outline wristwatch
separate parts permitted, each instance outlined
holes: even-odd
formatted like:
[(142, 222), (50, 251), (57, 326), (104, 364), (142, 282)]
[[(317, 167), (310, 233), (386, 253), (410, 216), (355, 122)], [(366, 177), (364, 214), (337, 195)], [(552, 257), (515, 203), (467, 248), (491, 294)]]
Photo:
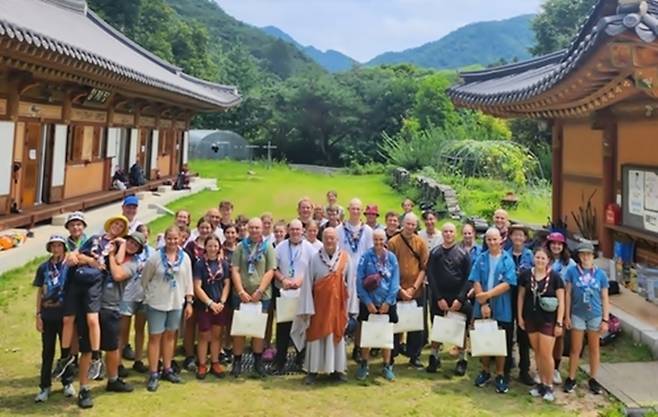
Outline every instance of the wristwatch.
[(210, 308), (213, 303), (213, 301), (214, 300), (210, 299), (207, 304), (207, 307)]
[(561, 328), (563, 327), (563, 323), (561, 322), (556, 322), (556, 325)]

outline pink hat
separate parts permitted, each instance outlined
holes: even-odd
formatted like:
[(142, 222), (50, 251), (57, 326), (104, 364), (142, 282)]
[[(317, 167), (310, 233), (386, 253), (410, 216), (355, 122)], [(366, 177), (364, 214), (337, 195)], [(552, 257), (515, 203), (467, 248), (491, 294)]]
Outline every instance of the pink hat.
[(365, 210), (364, 213), (366, 215), (372, 214), (378, 216), (379, 216), (378, 207), (377, 205), (367, 205)]
[(551, 232), (547, 238), (548, 242), (555, 242), (566, 243), (566, 240), (563, 234), (559, 232)]

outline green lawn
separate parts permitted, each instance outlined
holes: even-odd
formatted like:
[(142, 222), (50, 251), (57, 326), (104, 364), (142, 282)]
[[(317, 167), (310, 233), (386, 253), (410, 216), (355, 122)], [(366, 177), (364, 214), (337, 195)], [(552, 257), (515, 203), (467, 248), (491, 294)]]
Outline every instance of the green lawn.
[[(352, 380), (345, 386), (322, 385), (312, 388), (301, 386), (301, 375), (278, 378), (271, 377), (263, 381), (249, 380), (196, 381), (191, 374), (184, 373), (185, 384), (179, 386), (163, 383), (156, 394), (146, 392), (144, 376), (132, 374), (128, 380), (137, 386), (133, 394), (106, 394), (102, 382), (93, 385), (95, 405), (92, 410), (81, 412), (75, 405), (74, 400), (64, 399), (60, 391), (54, 394), (46, 405), (36, 405), (32, 402), (37, 390), (40, 358), (40, 338), (34, 327), (34, 290), (30, 285), (37, 263), (33, 262), (20, 269), (0, 276), (0, 416), (69, 416), (74, 415), (97, 416), (160, 416), (185, 414), (196, 416), (224, 415), (233, 416), (386, 416), (595, 416), (614, 407), (607, 398), (595, 398), (588, 394), (567, 397), (558, 393), (558, 404), (546, 405), (529, 397), (526, 388), (514, 383), (509, 395), (496, 395), (492, 387), (480, 390), (471, 385), (478, 365), (472, 360), (468, 376), (464, 378), (450, 378), (450, 371), (454, 366), (454, 360), (444, 357), (444, 372), (434, 376), (397, 366), (398, 380), (389, 384), (380, 377), (365, 386)], [(206, 192), (172, 203), (171, 209), (187, 208), (197, 219), (207, 208), (215, 207), (221, 199), (233, 200), (237, 213), (253, 216), (267, 210), (273, 212), (276, 218), (293, 218), (297, 199), (305, 194), (322, 203), (327, 189), (336, 189), (344, 206), (352, 196), (360, 196), (365, 203), (378, 202), (381, 212), (398, 208), (402, 198), (385, 185), (381, 176), (352, 177), (345, 175), (325, 176), (293, 171), (279, 165), (269, 171), (260, 165), (203, 162), (192, 164), (193, 170), (218, 179), (220, 191)], [(154, 232), (161, 231), (172, 219), (164, 218), (152, 224)], [(372, 375), (379, 375), (380, 363), (372, 365)], [(353, 363), (349, 375), (354, 376)]]

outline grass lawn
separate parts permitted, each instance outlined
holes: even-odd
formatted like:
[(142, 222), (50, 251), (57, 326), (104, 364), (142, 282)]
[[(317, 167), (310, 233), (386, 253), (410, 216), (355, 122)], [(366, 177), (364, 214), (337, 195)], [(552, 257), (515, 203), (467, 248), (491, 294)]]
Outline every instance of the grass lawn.
[[(0, 277), (0, 416), (129, 416), (133, 417), (174, 415), (285, 416), (464, 416), (587, 416), (604, 415), (617, 407), (609, 399), (582, 393), (568, 397), (558, 392), (557, 404), (548, 405), (532, 400), (527, 394), (527, 388), (514, 382), (509, 395), (496, 395), (492, 386), (477, 390), (472, 383), (477, 367), (476, 361), (472, 360), (467, 378), (450, 378), (455, 360), (444, 356), (444, 371), (432, 376), (408, 369), (403, 365), (396, 366), (398, 381), (389, 384), (379, 376), (381, 364), (376, 361), (371, 367), (371, 374), (378, 377), (368, 384), (360, 384), (353, 379), (345, 386), (321, 385), (309, 389), (301, 384), (301, 376), (271, 377), (264, 380), (216, 380), (210, 376), (200, 383), (184, 371), (185, 384), (176, 386), (163, 382), (159, 391), (154, 394), (146, 392), (144, 376), (133, 374), (127, 379), (137, 387), (133, 394), (110, 394), (104, 392), (104, 383), (93, 384), (94, 408), (84, 412), (78, 409), (74, 400), (64, 398), (57, 383), (52, 386), (57, 390), (46, 404), (35, 405), (32, 400), (37, 391), (40, 356), (39, 336), (34, 328), (34, 292), (31, 282), (37, 265), (36, 261)], [(289, 170), (281, 165), (270, 170), (258, 165), (252, 166), (236, 163), (196, 163), (192, 167), (202, 175), (219, 178), (220, 191), (206, 192), (172, 203), (170, 209), (188, 208), (196, 220), (207, 208), (215, 207), (221, 199), (233, 200), (237, 214), (257, 215), (266, 210), (273, 212), (276, 218), (292, 218), (295, 213), (297, 199), (304, 194), (319, 202), (324, 202), (324, 193), (330, 189), (336, 189), (344, 206), (351, 196), (360, 196), (365, 203), (377, 202), (381, 212), (398, 208), (402, 198), (384, 184), (381, 176), (350, 177), (346, 175), (322, 176)], [(151, 224), (154, 232), (162, 230), (172, 219), (166, 217)], [(354, 376), (354, 364), (350, 363), (350, 377)], [(246, 175), (250, 168), (256, 175)], [(645, 357), (634, 352), (631, 357)]]

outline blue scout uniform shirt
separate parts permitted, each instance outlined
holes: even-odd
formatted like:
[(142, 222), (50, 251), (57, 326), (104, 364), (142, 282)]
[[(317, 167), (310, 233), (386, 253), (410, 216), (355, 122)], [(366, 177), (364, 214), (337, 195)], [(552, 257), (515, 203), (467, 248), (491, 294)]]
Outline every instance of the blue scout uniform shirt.
[(603, 316), (602, 306), (601, 291), (609, 287), (608, 278), (604, 271), (599, 268), (587, 269), (583, 269), (576, 264), (568, 269), (566, 275), (566, 283), (571, 283), (571, 314), (585, 320), (590, 320)]
[[(385, 268), (378, 267), (377, 262), (377, 258), (374, 248), (371, 248), (363, 255), (359, 261), (357, 269), (357, 292), (360, 302), (365, 305), (372, 303), (378, 307), (385, 303), (391, 305), (395, 305), (400, 287), (400, 274), (398, 262), (396, 256), (391, 252), (387, 250), (387, 260)], [(363, 283), (366, 277), (377, 273), (382, 274), (383, 278), (380, 282), (378, 287), (374, 291), (370, 292), (364, 288)], [(384, 271), (379, 270), (384, 269)]]
[(532, 268), (534, 264), (534, 256), (531, 250), (525, 247), (524, 247), (520, 256), (515, 259), (515, 255), (513, 253), (513, 248), (506, 249), (506, 251), (512, 258), (516, 266), (516, 271), (518, 277), (523, 270), (527, 269), (528, 270)]
[(50, 259), (41, 264), (37, 270), (33, 282), (33, 286), (42, 288), (41, 305), (41, 317), (45, 320), (61, 320), (63, 316), (63, 301), (68, 271), (66, 264), (63, 261), (53, 264)]
[(551, 265), (551, 269), (556, 272), (559, 273), (564, 283), (565, 282), (566, 284), (566, 275), (568, 270), (572, 267), (576, 265), (576, 263), (573, 259), (569, 259), (568, 265), (564, 265), (564, 264), (561, 259), (558, 259), (553, 261)]
[[(512, 258), (506, 251), (502, 251), (498, 259), (494, 268), (490, 268), (490, 254), (488, 250), (481, 253), (474, 264), (469, 277), (469, 281), (479, 283), (484, 291), (488, 291), (504, 282), (512, 286), (517, 286), (517, 281), (516, 267)], [(502, 322), (512, 322), (512, 292), (509, 291), (497, 297), (492, 298), (489, 302), (492, 312), (492, 319)], [(474, 306), (474, 318), (482, 318), (480, 304), (476, 302)]]

